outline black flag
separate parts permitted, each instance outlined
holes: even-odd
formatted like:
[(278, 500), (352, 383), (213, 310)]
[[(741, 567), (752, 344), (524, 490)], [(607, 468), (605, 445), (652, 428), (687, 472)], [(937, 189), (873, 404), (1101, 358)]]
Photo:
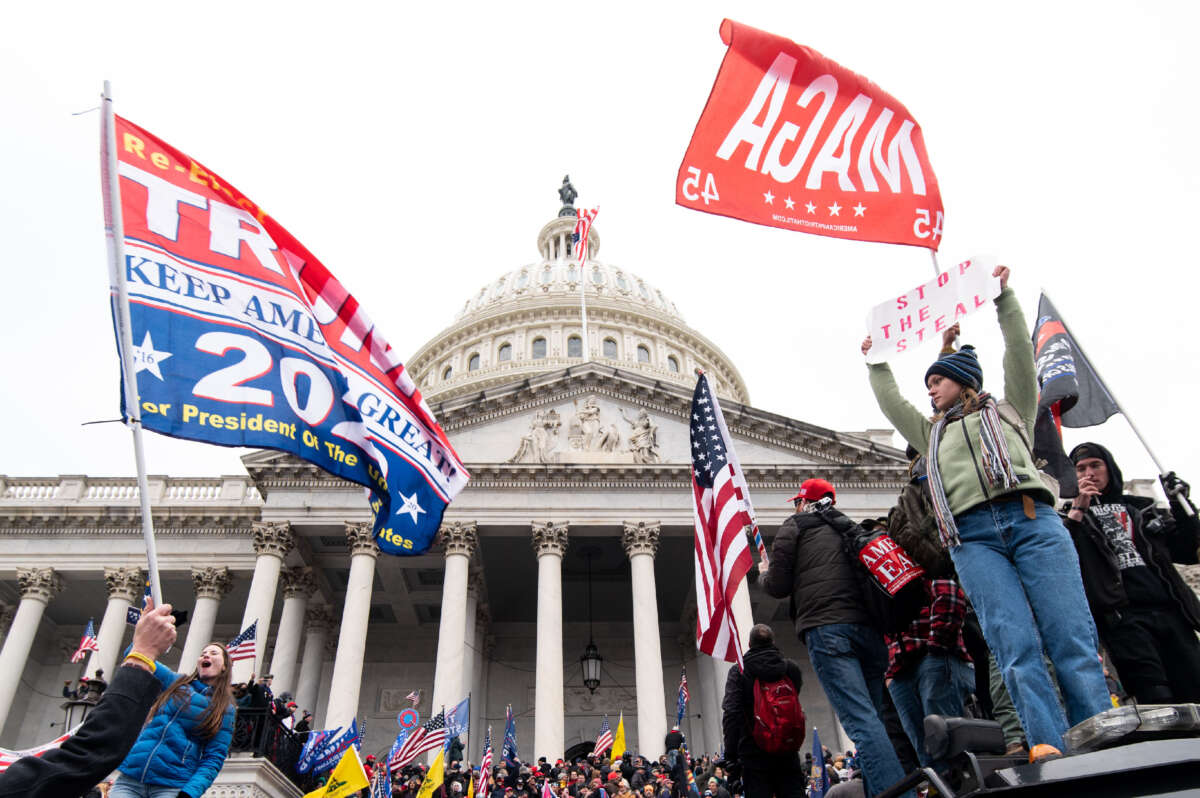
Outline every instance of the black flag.
[(1037, 374), (1040, 391), (1034, 439), (1034, 455), (1047, 461), (1045, 469), (1059, 479), (1063, 497), (1077, 495), (1077, 485), (1073, 466), (1063, 449), (1060, 424), (1074, 429), (1098, 425), (1121, 410), (1089, 362), (1049, 299), (1043, 294), (1039, 301), (1037, 318), (1032, 336)]

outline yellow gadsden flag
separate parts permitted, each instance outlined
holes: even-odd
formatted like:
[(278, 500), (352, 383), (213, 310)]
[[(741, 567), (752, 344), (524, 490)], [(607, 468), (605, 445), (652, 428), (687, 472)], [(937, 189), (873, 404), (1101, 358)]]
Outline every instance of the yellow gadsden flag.
[(444, 778), (444, 754), (445, 750), (443, 747), (438, 753), (418, 791), (417, 798), (430, 798), (438, 787), (442, 785)]
[(341, 798), (355, 794), (362, 789), (369, 786), (369, 782), (362, 764), (358, 757), (356, 748), (352, 744), (346, 751), (339, 762), (332, 771), (324, 785), (306, 794), (303, 798)]
[(625, 732), (623, 724), (623, 710), (620, 715), (617, 729), (615, 733), (613, 744), (611, 749), (610, 758), (614, 762), (622, 756), (626, 748), (626, 743)]

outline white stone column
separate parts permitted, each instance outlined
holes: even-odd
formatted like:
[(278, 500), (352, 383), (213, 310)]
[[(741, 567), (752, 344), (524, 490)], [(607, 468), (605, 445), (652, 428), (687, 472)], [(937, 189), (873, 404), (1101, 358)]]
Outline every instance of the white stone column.
[(16, 609), (16, 607), (4, 602), (0, 602), (0, 647), (6, 638), (12, 622)]
[(326, 646), (334, 621), (330, 608), (325, 605), (310, 605), (305, 612), (305, 641), (295, 698), (299, 711), (310, 710), (316, 717), (317, 711), (317, 699)]
[(176, 672), (187, 674), (194, 670), (201, 651), (208, 643), (213, 642), (213, 631), (220, 600), (232, 590), (232, 574), (228, 567), (192, 567), (192, 576), (196, 598), (188, 625), (188, 631)]
[[(443, 589), (433, 692), (431, 699), (430, 715), (435, 715), (444, 708), (452, 708), (465, 697), (468, 683), (464, 681), (466, 670), (467, 609), (469, 586), (469, 562), (478, 545), (477, 528), (475, 522), (452, 522), (443, 524), (439, 531), (437, 540), (443, 548), (445, 559)], [(437, 752), (430, 751), (429, 762), (433, 760)]]
[(51, 568), (17, 568), (17, 578), (21, 598), (0, 654), (0, 732), (3, 731), (46, 605), (63, 588), (62, 577)]
[(374, 580), (375, 561), (379, 551), (373, 539), (373, 525), (368, 522), (347, 522), (346, 534), (351, 550), (351, 564), (325, 719), (326, 728), (347, 726), (357, 716), (370, 608)]
[(722, 741), (721, 704), (724, 692), (717, 693), (715, 687), (715, 678), (712, 658), (702, 652), (697, 651), (696, 659), (700, 691), (701, 711), (703, 715), (703, 723), (706, 748), (702, 753), (716, 754), (721, 750)]
[(464, 695), (470, 695), (471, 699), (468, 716), (468, 731), (463, 740), (464, 746), (464, 759), (469, 759), (469, 745), (474, 736), (473, 732), (478, 728), (470, 722), (475, 713), (475, 655), (477, 612), (482, 583), (478, 573), (469, 574), (465, 615), (466, 626), (464, 638), (463, 673), (462, 683)]
[(562, 593), (562, 559), (568, 544), (568, 523), (532, 522), (532, 542), (538, 561), (538, 577), (534, 748), (528, 758), (531, 762), (544, 755), (551, 762), (561, 757), (565, 751), (564, 686), (562, 622), (563, 616)]
[(636, 693), (638, 720), (638, 738), (636, 751), (654, 760), (664, 753), (664, 740), (666, 731), (664, 682), (654, 567), (654, 557), (660, 540), (660, 524), (656, 522), (628, 522), (624, 523), (622, 543), (631, 565)]
[[(719, 710), (724, 698), (725, 686), (729, 671), (733, 664), (716, 658), (709, 657), (712, 667), (712, 684), (718, 709), (717, 729), (719, 733), (722, 728)], [(717, 746), (713, 753), (719, 752), (723, 738), (721, 735), (718, 739)]]
[(270, 668), (273, 679), (272, 689), (275, 694), (294, 693), (296, 689), (297, 662), (308, 601), (318, 587), (311, 568), (304, 566), (285, 569), (281, 572), (284, 595), (284, 602), (275, 637), (275, 646)]
[(121, 652), (129, 607), (143, 595), (145, 580), (142, 570), (136, 567), (104, 568), (104, 574), (108, 597), (108, 602), (97, 635), (98, 650), (91, 653), (84, 672), (91, 677), (102, 671), (106, 679), (112, 679), (114, 667)]
[(247, 681), (251, 671), (258, 676), (265, 675), (262, 669), (279, 576), (283, 560), (294, 544), (289, 522), (255, 522), (252, 527), (253, 546), (257, 555), (248, 597), (239, 632), (257, 620), (256, 637), (256, 655), (253, 659), (239, 660), (233, 664), (233, 679), (234, 683)]

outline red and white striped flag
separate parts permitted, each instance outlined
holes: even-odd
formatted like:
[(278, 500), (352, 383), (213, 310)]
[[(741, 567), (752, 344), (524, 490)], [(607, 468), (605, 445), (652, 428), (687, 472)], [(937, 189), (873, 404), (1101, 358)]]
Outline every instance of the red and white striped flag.
[(715, 393), (711, 391), (706, 375), (701, 374), (694, 392), (690, 422), (695, 530), (695, 561), (698, 614), (697, 645), (699, 650), (716, 658), (742, 665), (740, 637), (732, 609), (734, 595), (753, 563), (745, 530), (757, 528), (747, 486), (735, 454)]
[(9, 766), (19, 759), (30, 756), (35, 757), (40, 757), (48, 751), (58, 748), (75, 733), (80, 729), (82, 722), (62, 735), (47, 743), (32, 748), (21, 750), (13, 750), (0, 748), (0, 773), (6, 771)]
[(231, 640), (227, 646), (227, 650), (231, 661), (235, 662), (246, 659), (254, 659), (256, 655), (256, 636), (257, 618), (252, 624)]
[(446, 739), (445, 715), (443, 711), (423, 725), (412, 732), (392, 759), (388, 766), (394, 772), (406, 766), (422, 753), (444, 746)]
[(91, 651), (99, 651), (98, 644), (94, 627), (94, 619), (90, 618), (88, 622), (78, 647), (70, 659), (70, 663), (77, 663), (83, 660), (87, 653)]
[(593, 751), (598, 758), (600, 756), (611, 748), (614, 741), (614, 737), (607, 715), (604, 715), (599, 733), (595, 743)]
[(492, 731), (489, 725), (486, 734), (482, 759), (480, 765), (480, 773), (478, 781), (478, 785), (474, 791), (476, 796), (485, 796), (487, 793), (487, 786), (490, 780), (493, 757), (493, 753), (491, 741)]
[(586, 259), (588, 249), (587, 245), (590, 229), (598, 213), (599, 207), (591, 209), (577, 209), (577, 223), (572, 236), (573, 251), (578, 257), (578, 264), (582, 267)]

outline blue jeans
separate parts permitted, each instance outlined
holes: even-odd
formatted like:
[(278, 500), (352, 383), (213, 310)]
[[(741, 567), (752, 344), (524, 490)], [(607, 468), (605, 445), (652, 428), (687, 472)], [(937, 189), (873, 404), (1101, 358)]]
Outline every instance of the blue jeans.
[(884, 684), (883, 677), (887, 664), (887, 654), (882, 635), (866, 625), (838, 623), (818, 626), (806, 631), (805, 641), (814, 670), (823, 689), (843, 726), (856, 746), (868, 796), (876, 794), (902, 779), (905, 773), (892, 746), (881, 718)]
[[(974, 606), (988, 644), (996, 660), (1031, 747), (1043, 743), (1063, 749), (1062, 733), (1072, 726), (1112, 706), (1098, 656), (1098, 637), (1083, 589), (1076, 550), (1057, 513), (1048, 505), (1036, 503), (1036, 519), (1028, 519), (1019, 500), (986, 503), (955, 517), (962, 544), (949, 550), (963, 589)], [(1043, 647), (1055, 667), (1066, 705), (1065, 717), (1042, 657)]]
[(121, 774), (116, 780), (109, 792), (109, 798), (176, 798), (181, 790), (177, 787), (169, 787), (157, 785), (146, 784)]
[(953, 717), (962, 717), (965, 696), (974, 690), (974, 673), (971, 665), (956, 656), (939, 652), (926, 654), (915, 667), (910, 667), (892, 680), (889, 690), (906, 733), (913, 745), (922, 766), (937, 765), (926, 752), (924, 742), (924, 719), (926, 715), (935, 714)]

